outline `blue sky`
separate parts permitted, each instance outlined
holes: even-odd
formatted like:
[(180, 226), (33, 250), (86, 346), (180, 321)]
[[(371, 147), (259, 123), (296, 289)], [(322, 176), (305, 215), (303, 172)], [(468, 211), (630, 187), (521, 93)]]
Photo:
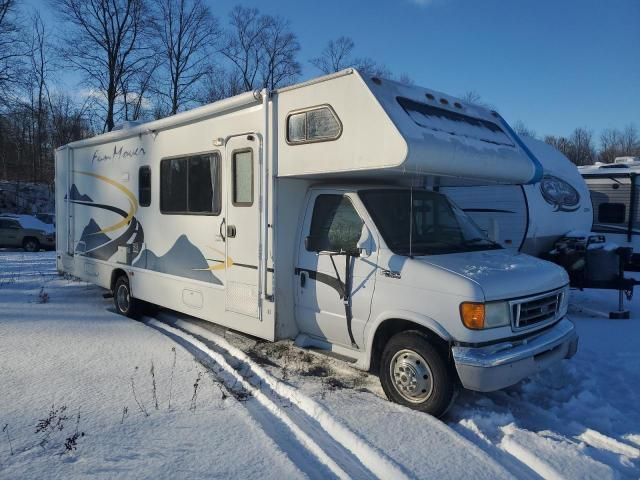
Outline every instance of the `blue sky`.
[[(365, 1), (345, 0), (286, 0), (270, 1), (246, 0), (241, 4), (290, 19), (302, 46), (301, 58), (305, 77), (312, 77), (318, 72), (306, 61), (320, 52), (328, 40), (343, 35), (351, 36), (356, 44), (356, 56), (369, 56), (386, 65), (395, 73), (407, 73), (417, 84), (455, 95), (474, 89), (510, 122), (521, 120), (540, 135), (550, 134), (567, 135), (577, 126), (587, 126), (597, 135), (602, 129), (614, 127), (621, 128), (630, 123), (640, 128), (640, 0), (376, 0)], [(232, 0), (208, 0), (213, 12), (224, 24), (229, 10), (239, 2)], [(45, 1), (29, 0), (34, 6)]]

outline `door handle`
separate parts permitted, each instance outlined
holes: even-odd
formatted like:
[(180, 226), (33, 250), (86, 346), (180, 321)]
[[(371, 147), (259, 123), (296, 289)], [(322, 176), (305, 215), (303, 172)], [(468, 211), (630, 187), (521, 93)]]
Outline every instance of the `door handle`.
[(235, 238), (236, 236), (236, 229), (235, 225), (227, 225), (227, 238)]
[(223, 227), (225, 224), (226, 220), (227, 219), (223, 218), (220, 224), (219, 231), (220, 237), (221, 237), (223, 242), (226, 241), (225, 235), (223, 233)]
[(306, 272), (302, 271), (300, 273), (300, 284), (301, 288), (304, 288), (306, 284), (307, 274)]

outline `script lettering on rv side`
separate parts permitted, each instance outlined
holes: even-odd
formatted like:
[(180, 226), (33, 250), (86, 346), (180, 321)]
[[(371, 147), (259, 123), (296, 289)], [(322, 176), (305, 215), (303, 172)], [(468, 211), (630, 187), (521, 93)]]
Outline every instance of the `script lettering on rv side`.
[(96, 150), (93, 155), (92, 160), (92, 164), (96, 162), (113, 161), (125, 160), (136, 157), (140, 156), (144, 156), (146, 153), (143, 147), (136, 147), (135, 149), (125, 150), (124, 147), (115, 144), (113, 150), (114, 151), (110, 154), (104, 154)]

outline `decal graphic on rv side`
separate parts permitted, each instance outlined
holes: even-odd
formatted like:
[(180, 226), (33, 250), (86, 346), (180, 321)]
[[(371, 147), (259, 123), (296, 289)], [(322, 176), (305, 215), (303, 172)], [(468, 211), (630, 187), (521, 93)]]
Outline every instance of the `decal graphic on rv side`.
[[(88, 257), (108, 261), (118, 250), (122, 246), (130, 246), (133, 257), (125, 263), (133, 265), (132, 266), (220, 285), (223, 283), (210, 271), (219, 266), (210, 267), (208, 261), (196, 246), (188, 240), (186, 235), (181, 235), (166, 254), (159, 256), (149, 249), (141, 249), (144, 242), (144, 231), (142, 225), (135, 216), (138, 209), (138, 203), (134, 194), (124, 186), (110, 178), (92, 173), (76, 171), (75, 173), (93, 177), (114, 187), (126, 195), (129, 205), (128, 212), (111, 205), (95, 203), (92, 198), (85, 194), (81, 194), (76, 185), (72, 184), (68, 197), (71, 203), (110, 211), (120, 215), (123, 219), (115, 224), (101, 228), (92, 217), (83, 230), (75, 252)], [(126, 226), (126, 230), (113, 240), (106, 233)], [(228, 266), (234, 263), (227, 258)], [(221, 267), (224, 268), (224, 260)]]
[[(71, 187), (67, 199), (71, 203), (113, 212), (121, 216), (122, 220), (106, 227), (101, 228), (92, 217), (83, 230), (75, 250), (78, 254), (106, 261), (114, 255), (120, 246), (131, 244), (134, 251), (139, 252), (144, 240), (144, 232), (141, 225), (134, 215), (137, 210), (137, 200), (130, 191), (120, 184), (106, 177), (85, 172), (74, 172), (90, 176), (114, 186), (127, 195), (130, 207), (129, 213), (111, 205), (95, 203), (92, 198), (85, 194), (81, 194), (74, 183)], [(106, 233), (122, 228), (128, 224), (127, 230), (112, 240)]]
[(144, 249), (138, 258), (133, 262), (132, 266), (136, 267), (200, 281), (222, 285), (222, 282), (211, 272), (207, 260), (199, 249), (194, 244), (190, 242), (186, 235), (182, 234), (178, 238), (172, 247), (164, 255), (159, 256), (149, 249)]
[(119, 147), (115, 144), (111, 155), (105, 154), (101, 154), (97, 149), (94, 153), (92, 157), (91, 163), (100, 162), (121, 160), (133, 158), (140, 156), (144, 156), (146, 152), (143, 147), (138, 147), (132, 150), (124, 150), (122, 146)]
[(545, 201), (554, 207), (554, 211), (569, 212), (575, 212), (580, 206), (580, 196), (577, 190), (569, 183), (562, 179), (552, 175), (545, 174), (540, 184), (540, 191)]

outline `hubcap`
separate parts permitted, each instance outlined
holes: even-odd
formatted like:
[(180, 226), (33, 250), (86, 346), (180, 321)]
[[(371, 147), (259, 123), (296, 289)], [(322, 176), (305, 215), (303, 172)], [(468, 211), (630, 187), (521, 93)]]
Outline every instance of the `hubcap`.
[(396, 353), (392, 359), (390, 366), (390, 372), (394, 387), (401, 396), (410, 402), (415, 403), (420, 403), (429, 398), (432, 393), (433, 388), (432, 373), (427, 363), (422, 356), (412, 350), (404, 349)]
[(128, 288), (124, 285), (120, 285), (118, 289), (116, 294), (116, 298), (120, 311), (124, 312), (128, 312), (130, 302), (130, 298)]

